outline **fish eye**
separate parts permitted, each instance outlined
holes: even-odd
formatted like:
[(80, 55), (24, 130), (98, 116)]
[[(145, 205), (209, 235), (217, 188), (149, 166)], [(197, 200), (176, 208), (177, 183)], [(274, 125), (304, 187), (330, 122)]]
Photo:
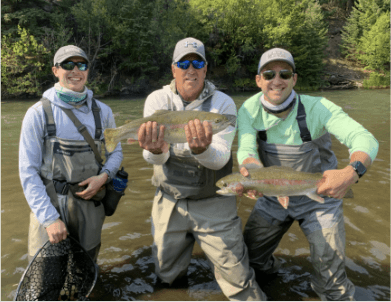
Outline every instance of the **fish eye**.
[(221, 121), (221, 119), (220, 118), (216, 118), (215, 121), (215, 123), (220, 123)]
[(223, 186), (226, 187), (229, 185), (226, 183), (224, 183)]

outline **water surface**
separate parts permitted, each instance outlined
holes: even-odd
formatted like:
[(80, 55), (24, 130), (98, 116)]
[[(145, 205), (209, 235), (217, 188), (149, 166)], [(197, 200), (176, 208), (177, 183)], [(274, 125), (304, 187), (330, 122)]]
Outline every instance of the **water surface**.
[[(129, 183), (126, 193), (114, 215), (106, 218), (102, 234), (102, 246), (98, 261), (100, 268), (99, 280), (91, 296), (91, 300), (226, 300), (209, 269), (205, 256), (199, 246), (195, 246), (191, 263), (188, 272), (188, 285), (168, 289), (157, 286), (151, 250), (153, 239), (151, 234), (150, 215), (155, 188), (151, 185), (152, 167), (144, 161), (141, 150), (137, 144), (131, 145), (123, 145), (124, 159), (122, 164), (129, 173)], [(347, 113), (370, 131), (380, 143), (380, 149), (376, 160), (368, 172), (353, 189), (355, 198), (344, 200), (344, 211), (346, 230), (347, 275), (356, 286), (356, 300), (390, 300), (390, 102), (389, 90), (351, 90), (309, 93), (318, 96), (324, 96), (343, 108)], [(1, 170), (2, 174), (1, 209), (1, 278), (1, 300), (12, 300), (19, 281), (27, 264), (27, 239), (29, 220), (29, 208), (22, 192), (18, 174), (18, 147), (21, 122), (26, 111), (35, 101), (2, 102), (1, 123)], [(296, 222), (282, 239), (276, 254), (283, 264), (278, 278), (260, 284), (269, 297), (274, 300), (319, 300), (310, 285), (311, 264), (308, 243)], [(117, 126), (122, 125), (125, 120), (142, 117), (144, 99), (103, 99), (110, 106), (115, 114)], [(349, 161), (348, 149), (333, 137), (333, 149), (339, 161), (338, 169), (345, 167)], [(244, 226), (255, 202), (244, 197), (237, 199), (238, 212)], [(254, 93), (243, 93), (232, 95), (238, 107)], [(233, 149), (235, 155), (237, 150), (237, 138), (235, 138)], [(236, 161), (233, 170), (237, 171)]]

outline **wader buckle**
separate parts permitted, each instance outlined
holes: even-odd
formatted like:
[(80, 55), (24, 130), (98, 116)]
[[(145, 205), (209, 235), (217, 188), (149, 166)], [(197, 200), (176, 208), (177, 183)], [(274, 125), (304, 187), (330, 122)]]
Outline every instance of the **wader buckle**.
[(80, 125), (77, 129), (79, 133), (80, 133), (86, 129), (86, 127), (83, 123), (82, 125)]
[(63, 195), (67, 195), (69, 188), (69, 184), (65, 181), (59, 181), (53, 180), (54, 186), (57, 193)]

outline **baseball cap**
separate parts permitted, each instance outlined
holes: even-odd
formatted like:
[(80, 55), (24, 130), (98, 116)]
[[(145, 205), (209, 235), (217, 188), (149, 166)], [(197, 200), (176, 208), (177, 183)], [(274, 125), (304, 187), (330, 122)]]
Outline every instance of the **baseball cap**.
[(271, 62), (278, 61), (282, 61), (288, 63), (293, 69), (294, 72), (295, 70), (295, 66), (292, 54), (288, 51), (284, 49), (278, 48), (274, 48), (267, 51), (261, 56), (260, 61), (258, 67), (258, 75), (264, 66)]
[(186, 55), (189, 54), (193, 53), (198, 55), (207, 63), (205, 55), (205, 48), (204, 44), (200, 41), (194, 38), (189, 37), (184, 39), (177, 42), (174, 52), (173, 57), (173, 63), (177, 62)]
[(61, 63), (68, 58), (76, 56), (81, 57), (82, 57), (88, 61), (86, 62), (90, 62), (85, 52), (80, 48), (76, 46), (72, 45), (68, 45), (62, 47), (58, 49), (54, 57), (54, 65), (58, 64), (56, 63)]

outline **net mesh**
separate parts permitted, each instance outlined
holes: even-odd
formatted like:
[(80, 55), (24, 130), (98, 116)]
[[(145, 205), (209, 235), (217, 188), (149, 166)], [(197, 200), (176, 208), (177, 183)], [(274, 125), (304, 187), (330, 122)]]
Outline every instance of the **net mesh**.
[(79, 244), (76, 240), (69, 237), (57, 244), (52, 244), (48, 241), (36, 254), (24, 273), (18, 287), (15, 299), (15, 301), (34, 301), (38, 300), (42, 301), (65, 300), (86, 300), (93, 288), (97, 278), (97, 267), (90, 256)]

